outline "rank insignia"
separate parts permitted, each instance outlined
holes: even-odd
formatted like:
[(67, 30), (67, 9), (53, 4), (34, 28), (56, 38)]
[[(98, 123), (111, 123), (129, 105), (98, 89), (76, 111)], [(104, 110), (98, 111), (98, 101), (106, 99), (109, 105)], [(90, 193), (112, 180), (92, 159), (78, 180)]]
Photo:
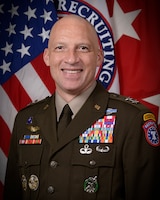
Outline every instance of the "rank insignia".
[(130, 97), (128, 97), (124, 100), (130, 102), (134, 104), (138, 104), (139, 102), (139, 101)]
[(160, 144), (160, 140), (157, 128), (155, 121), (151, 120), (148, 120), (143, 126), (143, 127), (145, 134), (146, 139), (149, 144), (153, 146), (159, 146)]
[(38, 189), (39, 185), (39, 180), (37, 176), (35, 175), (31, 175), (29, 179), (29, 180), (28, 184), (30, 189), (34, 191), (36, 191)]
[(93, 193), (97, 192), (98, 188), (97, 176), (93, 177), (90, 177), (86, 179), (85, 178), (84, 185), (84, 191), (88, 193)]
[(89, 128), (79, 136), (79, 143), (113, 143), (113, 132), (115, 124), (115, 121), (116, 117), (114, 116), (105, 116), (101, 119), (100, 119), (97, 121)]

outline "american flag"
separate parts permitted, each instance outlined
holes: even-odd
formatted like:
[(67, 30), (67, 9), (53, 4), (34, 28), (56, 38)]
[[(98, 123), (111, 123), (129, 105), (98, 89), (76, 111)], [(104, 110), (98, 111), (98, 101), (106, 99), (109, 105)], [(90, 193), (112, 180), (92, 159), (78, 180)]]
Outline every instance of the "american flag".
[(43, 50), (47, 47), (50, 29), (57, 19), (56, 9), (52, 0), (22, 0), (24, 1), (14, 0), (8, 1), (4, 0), (0, 0), (0, 76), (0, 146), (0, 194), (2, 194), (8, 153), (11, 134), (14, 122), (14, 118), (18, 111), (30, 103), (43, 98), (51, 94), (54, 90), (54, 83), (50, 76), (49, 71), (43, 62), (42, 55)]

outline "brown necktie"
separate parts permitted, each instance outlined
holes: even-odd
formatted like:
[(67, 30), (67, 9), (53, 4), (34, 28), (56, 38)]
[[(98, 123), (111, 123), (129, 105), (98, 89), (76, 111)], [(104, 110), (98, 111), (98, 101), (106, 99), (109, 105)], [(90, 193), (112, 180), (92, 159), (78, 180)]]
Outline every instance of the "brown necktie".
[(72, 119), (72, 117), (71, 119), (73, 113), (72, 112), (68, 104), (66, 104), (63, 109), (59, 119), (57, 133), (58, 131), (58, 138), (60, 138), (63, 133), (63, 132), (68, 125)]

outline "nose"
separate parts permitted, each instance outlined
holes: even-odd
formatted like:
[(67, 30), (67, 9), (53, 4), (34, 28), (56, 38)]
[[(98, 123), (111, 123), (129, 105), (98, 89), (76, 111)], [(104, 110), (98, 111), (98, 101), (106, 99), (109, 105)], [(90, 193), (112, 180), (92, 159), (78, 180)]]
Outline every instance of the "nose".
[(67, 51), (65, 60), (66, 62), (67, 63), (71, 65), (72, 65), (78, 62), (79, 61), (79, 57), (78, 52), (77, 53), (75, 49), (71, 49)]

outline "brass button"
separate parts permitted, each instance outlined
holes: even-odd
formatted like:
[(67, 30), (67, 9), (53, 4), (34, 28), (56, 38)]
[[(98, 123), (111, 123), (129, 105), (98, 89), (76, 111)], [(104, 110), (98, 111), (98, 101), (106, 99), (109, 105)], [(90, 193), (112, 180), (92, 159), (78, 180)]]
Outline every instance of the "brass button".
[(51, 161), (50, 164), (51, 169), (52, 168), (56, 168), (58, 164), (56, 161)]
[(92, 166), (95, 166), (96, 165), (96, 161), (94, 160), (92, 160), (88, 163)]
[(54, 193), (54, 187), (53, 186), (49, 186), (48, 189), (48, 193), (50, 194)]

